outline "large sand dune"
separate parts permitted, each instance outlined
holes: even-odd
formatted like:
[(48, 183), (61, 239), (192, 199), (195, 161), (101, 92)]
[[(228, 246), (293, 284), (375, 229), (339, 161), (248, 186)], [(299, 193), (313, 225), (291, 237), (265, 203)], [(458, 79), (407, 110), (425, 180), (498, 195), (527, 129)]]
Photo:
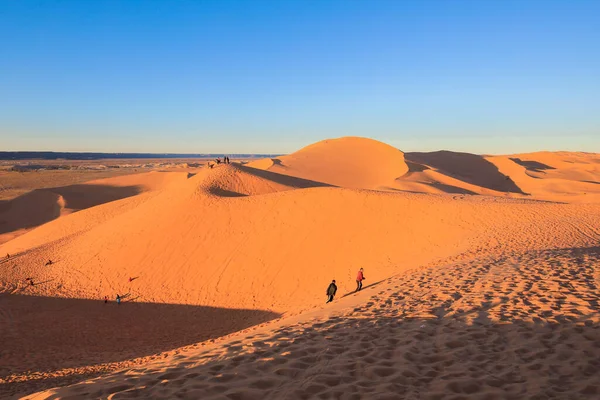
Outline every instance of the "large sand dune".
[(369, 139), (353, 137), (345, 137), (337, 139), (329, 139), (308, 146), (290, 155), (277, 158), (257, 161), (249, 165), (254, 167), (293, 176), (341, 187), (352, 188), (375, 189), (388, 184), (409, 171), (404, 159), (404, 155), (401, 151), (381, 142)]
[[(345, 138), (316, 143), (289, 156), (249, 163), (202, 168), (193, 173), (156, 173), (88, 183), (90, 190), (51, 190), (43, 202), (60, 205), (44, 224), (1, 245), (0, 254), (12, 254), (0, 264), (0, 312), (12, 328), (0, 331), (1, 353), (0, 381), (8, 394), (59, 385), (134, 365), (149, 365), (129, 379), (117, 372), (89, 389), (65, 389), (64, 393), (95, 397), (123, 391), (138, 397), (173, 397), (186, 388), (191, 398), (219, 396), (220, 376), (226, 376), (230, 398), (253, 398), (295, 393), (292, 397), (392, 394), (401, 389), (389, 386), (400, 379), (406, 393), (422, 390), (433, 398), (448, 388), (456, 394), (496, 395), (525, 389), (527, 395), (540, 393), (536, 386), (529, 393), (520, 383), (543, 375), (556, 380), (555, 371), (543, 366), (517, 379), (503, 351), (520, 352), (555, 324), (567, 320), (565, 345), (576, 342), (584, 363), (599, 355), (592, 341), (596, 334), (599, 273), (594, 250), (600, 238), (600, 210), (595, 191), (576, 194), (581, 187), (599, 190), (598, 162), (594, 155), (570, 153), (490, 157), (448, 152), (407, 154), (371, 139)], [(234, 334), (233, 344), (213, 343), (208, 357), (193, 349), (172, 351), (158, 364), (153, 354), (219, 337), (280, 316), (283, 320), (262, 326), (259, 341), (278, 343), (263, 351), (249, 333)], [(324, 310), (324, 291), (331, 279), (337, 279), (340, 297), (353, 291), (356, 271), (364, 267), (369, 291), (345, 297)], [(479, 363), (493, 363), (499, 383), (472, 383)], [(586, 281), (563, 294), (561, 283), (580, 268)], [(361, 363), (350, 369), (376, 383), (361, 386), (359, 376), (349, 381), (341, 366), (354, 361)], [(555, 279), (561, 295), (545, 295), (538, 281)], [(300, 344), (300, 333), (309, 330), (320, 337), (309, 350)], [(469, 334), (479, 337), (477, 347), (489, 349), (482, 359), (471, 354), (479, 350), (467, 346)], [(372, 343), (376, 338), (389, 357), (373, 349), (362, 351), (356, 343)], [(103, 304), (104, 295), (112, 300), (117, 293), (125, 295), (123, 305)], [(568, 390), (582, 394), (590, 383), (583, 378)], [(463, 352), (470, 352), (464, 364), (446, 364)], [(583, 364), (573, 363), (569, 372), (573, 382)], [(417, 344), (426, 338), (437, 351), (431, 352)], [(582, 332), (571, 315), (580, 315), (585, 327)], [(161, 392), (155, 382), (175, 380)], [(127, 196), (117, 195), (122, 188), (136, 191)], [(246, 346), (254, 347), (255, 356), (247, 356)], [(340, 364), (330, 365), (329, 350)], [(112, 188), (107, 191), (93, 192), (99, 186)], [(590, 342), (577, 342), (578, 335), (583, 335)], [(314, 379), (318, 371), (330, 378)], [(481, 327), (470, 316), (485, 320)], [(538, 353), (531, 362), (546, 360)], [(534, 185), (528, 179), (547, 183)], [(33, 287), (24, 281), (33, 277)]]

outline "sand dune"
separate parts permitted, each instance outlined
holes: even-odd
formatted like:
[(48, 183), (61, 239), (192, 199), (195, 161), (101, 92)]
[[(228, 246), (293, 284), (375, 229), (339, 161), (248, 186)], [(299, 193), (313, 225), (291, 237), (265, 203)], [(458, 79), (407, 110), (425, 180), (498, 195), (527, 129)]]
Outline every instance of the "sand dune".
[(466, 153), (461, 153), (444, 151), (429, 153), (410, 153), (407, 157), (410, 161), (432, 167), (444, 174), (470, 184), (498, 192), (518, 193), (523, 195), (523, 191), (511, 180), (509, 176), (503, 175), (494, 164), (488, 161), (482, 156)]
[(238, 164), (234, 164), (230, 166), (225, 166), (217, 169), (204, 179), (200, 185), (205, 189), (206, 193), (222, 197), (232, 197), (251, 196), (297, 189), (316, 187), (325, 187), (329, 185), (323, 183), (281, 174)]
[(486, 158), (498, 167), (498, 169), (512, 178), (516, 184), (533, 197), (546, 200), (574, 203), (600, 203), (600, 160), (597, 154), (577, 153), (543, 153), (522, 154), (507, 156), (491, 156)]
[(544, 152), (503, 156), (488, 156), (446, 151), (404, 154), (380, 142), (364, 138), (348, 137), (318, 142), (288, 156), (253, 161), (247, 165), (254, 168), (302, 178), (339, 187), (442, 194), (472, 194), (518, 198), (532, 198), (543, 200), (573, 203), (600, 203), (600, 157), (595, 153)]
[[(41, 229), (22, 236), (4, 245), (1, 250), (15, 255), (30, 250), (19, 262), (17, 269), (5, 273), (4, 281), (14, 285), (30, 275), (42, 281), (54, 275), (61, 279), (30, 291), (35, 294), (96, 299), (132, 291), (141, 301), (242, 308), (259, 308), (280, 312), (300, 309), (319, 303), (322, 288), (309, 282), (326, 282), (335, 277), (343, 278), (343, 289), (350, 290), (354, 271), (361, 266), (371, 270), (370, 278), (379, 280), (435, 257), (443, 257), (494, 241), (506, 230), (527, 229), (537, 223), (537, 215), (542, 212), (551, 222), (553, 214), (579, 216), (580, 211), (554, 204), (518, 203), (495, 199), (457, 199), (445, 196), (425, 196), (405, 193), (363, 192), (331, 187), (317, 187), (291, 191), (289, 185), (254, 176), (234, 166), (225, 166), (212, 170), (206, 170), (130, 207), (115, 202), (72, 216), (86, 225), (60, 242), (50, 232), (72, 232), (75, 218), (68, 216), (49, 223)], [(50, 268), (38, 268), (46, 259), (61, 260)], [(127, 278), (140, 275), (135, 284), (130, 285)]]
[(150, 172), (150, 173), (130, 175), (89, 181), (81, 184), (35, 190), (8, 201), (0, 201), (0, 244), (43, 224), (65, 215), (113, 201), (134, 196), (149, 191), (158, 190), (179, 179), (183, 179), (188, 173), (178, 172), (168, 173)]
[(401, 151), (381, 142), (370, 139), (353, 137), (345, 137), (337, 139), (329, 139), (313, 144), (287, 156), (253, 162), (250, 166), (288, 175), (341, 187), (350, 188), (375, 189), (388, 184), (406, 173), (408, 169)]
[[(586, 373), (595, 366), (600, 274), (597, 269), (600, 211), (593, 191), (576, 194), (580, 188), (600, 188), (595, 155), (564, 153), (499, 156), (482, 156), (445, 152), (407, 154), (371, 139), (344, 138), (320, 142), (285, 157), (199, 169), (194, 173), (150, 173), (91, 182), (82, 185), (38, 191), (12, 204), (9, 215), (25, 232), (0, 246), (0, 254), (11, 253), (10, 259), (0, 261), (0, 316), (12, 328), (0, 331), (3, 365), (0, 371), (0, 395), (30, 392), (115, 372), (96, 381), (43, 393), (38, 397), (177, 397), (280, 398), (286, 392), (293, 398), (328, 397), (341, 398), (405, 396), (498, 398), (541, 395), (576, 398), (599, 390)], [(335, 303), (323, 308), (325, 288), (332, 278), (338, 280), (339, 296)], [(367, 290), (352, 296), (355, 273), (365, 267)], [(562, 349), (573, 349), (568, 366), (553, 368), (564, 356)], [(112, 300), (117, 293), (124, 295), (123, 305), (103, 304), (104, 295)], [(37, 209), (44, 218), (26, 214), (37, 202), (54, 206)], [(545, 343), (557, 353), (544, 353), (535, 343)]]

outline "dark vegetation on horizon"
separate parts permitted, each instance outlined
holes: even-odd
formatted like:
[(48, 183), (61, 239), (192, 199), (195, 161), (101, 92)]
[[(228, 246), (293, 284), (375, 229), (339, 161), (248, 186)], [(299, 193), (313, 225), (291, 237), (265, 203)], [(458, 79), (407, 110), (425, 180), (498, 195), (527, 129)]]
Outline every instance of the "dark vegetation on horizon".
[[(0, 151), (0, 160), (27, 160), (31, 159), (54, 160), (58, 160), (62, 159), (69, 160), (87, 160), (110, 159), (154, 159), (193, 158), (209, 158), (224, 157), (223, 153), (196, 154), (160, 153), (105, 153), (83, 152), (48, 152), (26, 151), (16, 151), (12, 152)], [(263, 158), (276, 156), (271, 154), (228, 154), (228, 156), (235, 158)]]

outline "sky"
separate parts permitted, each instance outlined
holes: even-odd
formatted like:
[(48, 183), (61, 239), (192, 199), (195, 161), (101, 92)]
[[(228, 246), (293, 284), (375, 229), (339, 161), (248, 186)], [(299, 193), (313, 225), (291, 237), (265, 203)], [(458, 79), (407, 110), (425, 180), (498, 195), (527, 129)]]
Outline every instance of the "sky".
[(383, 141), (405, 151), (451, 150), (490, 154), (502, 154), (543, 150), (600, 151), (600, 1), (513, 0), (398, 0), (382, 1), (334, 0), (274, 1), (185, 0), (69, 1), (0, 0), (0, 150), (211, 153), (288, 153), (322, 139), (345, 136), (364, 136)]

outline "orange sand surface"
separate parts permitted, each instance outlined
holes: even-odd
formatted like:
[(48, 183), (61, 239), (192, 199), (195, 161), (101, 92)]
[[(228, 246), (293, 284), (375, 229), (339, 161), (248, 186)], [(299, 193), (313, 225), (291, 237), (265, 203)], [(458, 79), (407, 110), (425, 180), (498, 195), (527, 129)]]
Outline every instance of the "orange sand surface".
[[(482, 156), (456, 152), (405, 153), (377, 141), (360, 138), (339, 138), (316, 143), (288, 156), (187, 171), (154, 172), (103, 179), (65, 187), (32, 191), (0, 210), (0, 255), (10, 254), (0, 264), (0, 397), (61, 398), (208, 398), (244, 399), (319, 398), (499, 398), (598, 398), (600, 361), (599, 305), (600, 295), (600, 155), (579, 153), (539, 153), (503, 156)], [(338, 282), (338, 294), (334, 303), (325, 305), (325, 289), (333, 278)], [(355, 294), (355, 275), (360, 267), (365, 268), (365, 290)], [(121, 306), (113, 302), (117, 293), (124, 297)]]

